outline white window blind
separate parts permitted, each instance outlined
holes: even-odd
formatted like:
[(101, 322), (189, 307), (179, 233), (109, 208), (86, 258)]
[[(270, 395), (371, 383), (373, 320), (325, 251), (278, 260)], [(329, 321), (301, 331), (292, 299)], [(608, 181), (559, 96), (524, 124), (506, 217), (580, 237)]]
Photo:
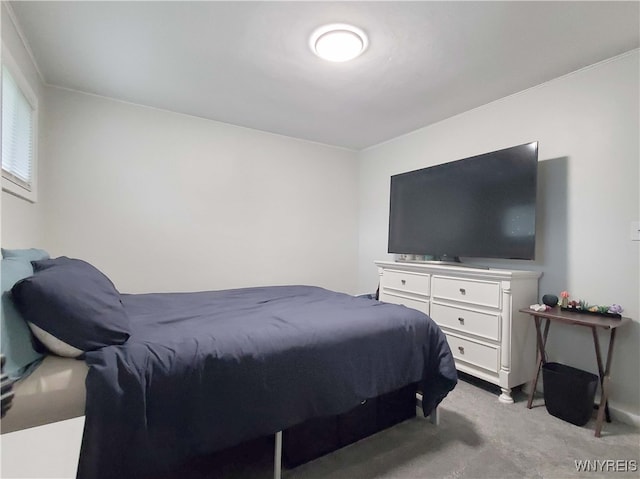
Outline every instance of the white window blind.
[(34, 109), (4, 64), (2, 70), (2, 169), (3, 177), (28, 191), (32, 191), (33, 183), (34, 155)]

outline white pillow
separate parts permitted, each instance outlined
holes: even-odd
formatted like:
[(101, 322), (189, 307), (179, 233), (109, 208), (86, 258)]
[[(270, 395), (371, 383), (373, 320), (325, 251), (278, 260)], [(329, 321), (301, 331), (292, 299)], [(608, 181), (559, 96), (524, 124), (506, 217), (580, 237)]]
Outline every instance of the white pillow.
[(31, 322), (27, 322), (27, 323), (35, 337), (51, 352), (59, 356), (73, 358), (78, 357), (85, 352), (68, 344), (52, 335)]

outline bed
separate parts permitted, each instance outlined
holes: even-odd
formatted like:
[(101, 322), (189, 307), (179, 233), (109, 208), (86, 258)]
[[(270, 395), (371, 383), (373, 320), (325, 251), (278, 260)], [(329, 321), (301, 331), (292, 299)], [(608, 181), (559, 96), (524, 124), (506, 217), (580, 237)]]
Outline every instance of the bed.
[(444, 335), (431, 319), (416, 310), (309, 286), (272, 286), (219, 291), (130, 295), (118, 293), (108, 279), (87, 263), (67, 258), (34, 261), (35, 274), (18, 282), (12, 289), (12, 299), (34, 331), (42, 330), (57, 342), (50, 346), (62, 354), (78, 354), (88, 367), (86, 382), (85, 426), (78, 472), (78, 479), (149, 477), (166, 473), (189, 457), (222, 449), (261, 436), (275, 434), (311, 419), (343, 414), (370, 398), (376, 398), (415, 383), (421, 388), (423, 413), (427, 416), (456, 384), (455, 366)]

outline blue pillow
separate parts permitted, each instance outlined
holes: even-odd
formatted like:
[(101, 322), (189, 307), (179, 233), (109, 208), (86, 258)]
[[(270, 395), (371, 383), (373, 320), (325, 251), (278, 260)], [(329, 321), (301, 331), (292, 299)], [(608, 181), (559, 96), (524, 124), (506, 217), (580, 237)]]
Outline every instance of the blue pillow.
[(123, 344), (130, 336), (129, 319), (122, 305), (119, 293), (109, 279), (92, 265), (81, 260), (62, 257), (54, 259), (33, 262), (35, 274), (16, 283), (12, 290), (14, 302), (25, 319), (57, 340), (81, 351), (95, 350), (105, 346)]
[[(27, 324), (15, 307), (11, 297), (11, 290), (15, 283), (34, 274), (31, 262), (18, 256), (8, 256), (1, 262), (1, 285), (2, 289), (0, 331), (1, 344), (0, 351), (6, 357), (5, 372), (13, 379), (18, 379), (27, 375), (41, 360), (43, 355), (34, 348), (31, 333)], [(43, 259), (48, 257), (48, 253), (37, 250), (41, 252), (39, 256), (31, 254), (31, 258)], [(3, 255), (8, 250), (3, 250)]]
[(41, 249), (32, 248), (28, 249), (8, 249), (2, 248), (1, 250), (3, 259), (7, 259), (11, 258), (24, 260), (28, 262), (49, 259), (49, 254), (45, 251)]

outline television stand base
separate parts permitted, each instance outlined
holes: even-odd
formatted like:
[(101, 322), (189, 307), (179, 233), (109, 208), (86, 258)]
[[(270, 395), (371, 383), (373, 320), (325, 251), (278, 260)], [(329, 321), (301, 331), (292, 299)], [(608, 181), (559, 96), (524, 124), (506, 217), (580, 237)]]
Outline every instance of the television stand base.
[(430, 265), (436, 265), (451, 266), (471, 268), (480, 269), (484, 269), (489, 270), (491, 267), (474, 264), (470, 264), (461, 262), (441, 260), (416, 260), (396, 259), (395, 261), (399, 263), (419, 264)]
[(463, 267), (481, 269), (489, 269), (489, 267), (481, 266), (470, 264), (464, 263), (460, 261), (438, 260), (429, 260), (424, 262), (425, 264), (442, 265), (454, 266), (459, 267)]

